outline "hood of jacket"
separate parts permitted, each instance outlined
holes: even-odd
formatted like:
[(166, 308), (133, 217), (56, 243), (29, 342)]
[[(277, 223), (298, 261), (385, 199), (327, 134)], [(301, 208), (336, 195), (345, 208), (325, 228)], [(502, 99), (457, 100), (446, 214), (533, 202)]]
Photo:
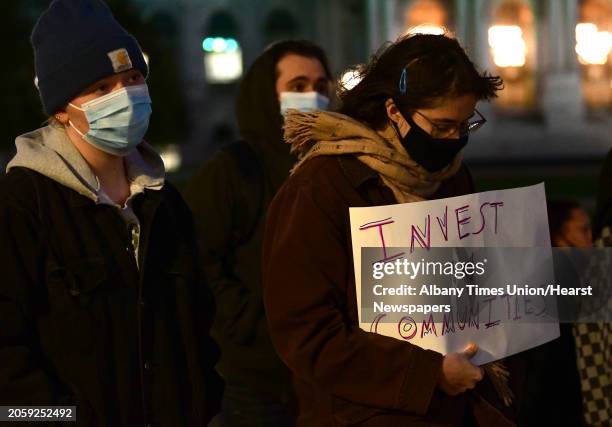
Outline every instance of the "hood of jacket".
[(274, 190), (278, 189), (289, 175), (289, 171), (297, 159), (291, 154), (288, 146), (283, 143), (283, 118), (280, 112), (280, 106), (276, 90), (276, 83), (277, 73), (276, 66), (284, 48), (273, 45), (256, 59), (247, 72), (240, 85), (236, 103), (236, 114), (241, 138), (251, 145), (257, 155)]
[[(7, 173), (14, 167), (24, 167), (35, 171), (57, 182), (98, 203), (100, 195), (100, 184), (98, 179), (78, 150), (71, 142), (63, 127), (55, 125), (49, 125), (17, 137), (15, 142), (17, 153), (8, 164), (6, 169)], [(150, 145), (143, 141), (134, 151), (125, 158), (127, 175), (129, 182), (139, 184), (144, 188), (158, 190), (163, 187), (165, 172), (163, 162), (161, 158)]]

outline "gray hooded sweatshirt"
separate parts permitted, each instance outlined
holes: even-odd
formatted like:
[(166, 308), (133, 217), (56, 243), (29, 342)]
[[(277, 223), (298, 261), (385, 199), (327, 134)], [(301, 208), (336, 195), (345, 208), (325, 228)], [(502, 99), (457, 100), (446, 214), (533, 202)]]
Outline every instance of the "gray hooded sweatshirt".
[(131, 203), (134, 197), (145, 189), (159, 190), (163, 187), (165, 172), (163, 162), (161, 158), (150, 145), (143, 141), (132, 153), (125, 157), (125, 163), (128, 181), (130, 182), (130, 195), (123, 206), (114, 203), (101, 188), (99, 180), (83, 157), (69, 139), (64, 128), (58, 125), (50, 125), (19, 136), (16, 140), (17, 153), (7, 166), (6, 172), (15, 167), (23, 167), (33, 170), (82, 195), (100, 204), (106, 204), (116, 207), (126, 223), (131, 232), (135, 258), (138, 263), (138, 252), (140, 237), (140, 223), (132, 208)]

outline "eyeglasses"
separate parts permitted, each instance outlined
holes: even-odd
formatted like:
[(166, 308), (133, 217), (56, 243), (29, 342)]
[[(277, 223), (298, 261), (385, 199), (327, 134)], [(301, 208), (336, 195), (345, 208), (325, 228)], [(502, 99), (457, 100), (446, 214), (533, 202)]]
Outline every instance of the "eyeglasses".
[(430, 135), (435, 138), (442, 138), (440, 139), (448, 138), (458, 133), (460, 137), (462, 137), (479, 129), (486, 123), (486, 119), (484, 117), (476, 108), (474, 111), (478, 118), (471, 118), (458, 125), (448, 124), (450, 125), (441, 125), (435, 124), (432, 120), (418, 111), (414, 112), (422, 117), (431, 125), (432, 129)]

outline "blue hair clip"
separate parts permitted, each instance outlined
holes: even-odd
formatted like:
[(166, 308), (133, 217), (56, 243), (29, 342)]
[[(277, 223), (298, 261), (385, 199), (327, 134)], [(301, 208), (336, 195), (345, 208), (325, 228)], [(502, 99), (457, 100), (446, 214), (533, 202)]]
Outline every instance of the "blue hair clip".
[(399, 90), (402, 95), (405, 95), (407, 90), (407, 82), (406, 84), (407, 76), (407, 71), (405, 66), (400, 77), (399, 84)]

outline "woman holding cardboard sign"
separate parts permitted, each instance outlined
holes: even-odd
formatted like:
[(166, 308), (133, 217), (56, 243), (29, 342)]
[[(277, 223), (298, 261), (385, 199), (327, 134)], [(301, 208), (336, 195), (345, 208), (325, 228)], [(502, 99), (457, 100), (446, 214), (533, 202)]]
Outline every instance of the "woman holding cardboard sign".
[(510, 408), (503, 408), (492, 389), (469, 394), (464, 391), (483, 385), (483, 371), (468, 360), (478, 351), (474, 344), (461, 353), (442, 355), (405, 342), (360, 330), (358, 323), (348, 207), (385, 205), (461, 195), (473, 192), (472, 180), (461, 160), (461, 150), (467, 143), (469, 134), (484, 124), (485, 120), (475, 108), (477, 101), (491, 99), (501, 87), (501, 79), (479, 73), (456, 40), (443, 35), (416, 35), (402, 38), (386, 47), (360, 72), (361, 80), (353, 89), (340, 91), (340, 112), (288, 113), (285, 123), (285, 138), (300, 159), (270, 207), (265, 239), (263, 273), (265, 301), (272, 340), (281, 357), (291, 370), (300, 405), (298, 426), (325, 426), (348, 425), (371, 426), (469, 426), (512, 426)]

